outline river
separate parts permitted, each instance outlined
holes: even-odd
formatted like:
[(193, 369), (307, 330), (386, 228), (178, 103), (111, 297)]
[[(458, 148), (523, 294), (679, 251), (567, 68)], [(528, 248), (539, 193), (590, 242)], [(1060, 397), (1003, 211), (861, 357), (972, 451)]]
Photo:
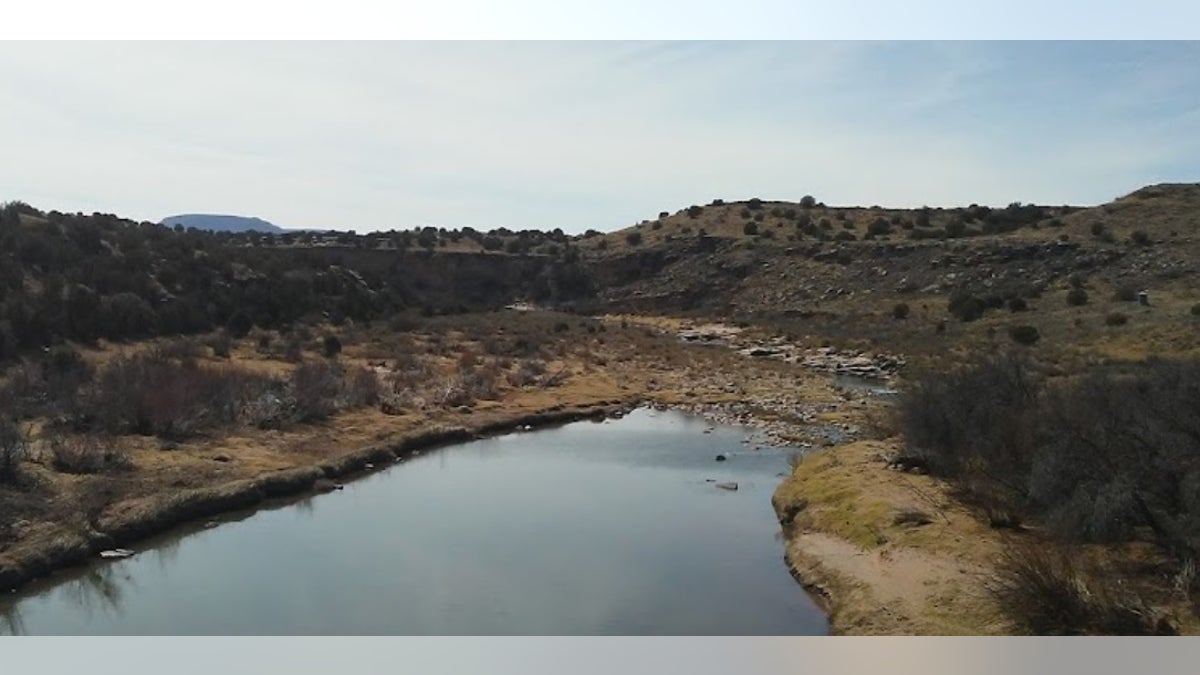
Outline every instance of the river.
[[(341, 490), (221, 518), (217, 526), (184, 528), (135, 546), (135, 556), (63, 571), (0, 600), (0, 633), (95, 635), (144, 634), (757, 635), (827, 633), (827, 619), (785, 569), (781, 532), (769, 499), (787, 468), (787, 451), (744, 444), (748, 429), (717, 426), (681, 413), (639, 409), (624, 417), (499, 436), (436, 449), (350, 483)], [(717, 482), (737, 482), (736, 492), (716, 487)], [(718, 453), (730, 453), (728, 461), (713, 461)]]

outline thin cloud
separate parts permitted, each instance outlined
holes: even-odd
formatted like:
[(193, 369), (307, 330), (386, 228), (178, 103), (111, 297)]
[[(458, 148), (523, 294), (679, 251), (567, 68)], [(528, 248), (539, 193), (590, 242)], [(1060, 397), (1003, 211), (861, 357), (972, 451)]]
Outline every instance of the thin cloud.
[(43, 208), (112, 212), (150, 221), (179, 212), (209, 211), (255, 215), (289, 226), (369, 230), (420, 226), (611, 229), (712, 198), (796, 198), (809, 193), (831, 204), (942, 205), (1021, 202), (1097, 203), (1157, 180), (1196, 180), (1200, 133), (1197, 47), (1191, 44), (1089, 43), (73, 43), (0, 45), (0, 127), (2, 199), (23, 199)]

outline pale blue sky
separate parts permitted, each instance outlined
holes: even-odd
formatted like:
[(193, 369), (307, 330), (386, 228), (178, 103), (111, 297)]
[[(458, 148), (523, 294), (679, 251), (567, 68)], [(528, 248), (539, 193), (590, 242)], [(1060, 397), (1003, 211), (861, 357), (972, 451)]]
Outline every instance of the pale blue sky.
[(103, 211), (151, 221), (184, 211), (255, 215), (285, 226), (370, 230), (429, 225), (610, 230), (711, 199), (797, 199), (808, 193), (828, 203), (896, 206), (1037, 203), (1096, 204), (1154, 182), (1200, 181), (1200, 42), (951, 42), (131, 43), (0, 43), (0, 201), (18, 198), (45, 209)]

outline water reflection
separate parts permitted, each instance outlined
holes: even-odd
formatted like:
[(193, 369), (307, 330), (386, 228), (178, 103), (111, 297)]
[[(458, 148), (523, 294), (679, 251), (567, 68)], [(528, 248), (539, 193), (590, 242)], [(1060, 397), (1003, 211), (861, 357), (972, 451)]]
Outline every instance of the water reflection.
[(73, 605), (84, 612), (90, 618), (94, 617), (98, 609), (114, 617), (120, 616), (123, 596), (126, 590), (136, 590), (132, 576), (123, 569), (127, 566), (119, 562), (93, 567), (81, 575), (59, 587), (61, 596)]
[(15, 605), (11, 605), (7, 606), (0, 604), (0, 635), (22, 635), (26, 633), (19, 606)]

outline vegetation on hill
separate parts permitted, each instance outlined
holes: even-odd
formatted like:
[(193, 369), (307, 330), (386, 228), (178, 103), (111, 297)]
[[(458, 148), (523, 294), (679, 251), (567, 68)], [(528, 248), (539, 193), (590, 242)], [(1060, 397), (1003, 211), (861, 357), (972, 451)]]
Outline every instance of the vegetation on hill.
[[(589, 291), (588, 282), (570, 248), (552, 243), (566, 240), (562, 232), (533, 235), (500, 231), (487, 235), (472, 230), (450, 234), (430, 228), (416, 232), (357, 235), (219, 233), (127, 221), (111, 215), (44, 213), (18, 201), (0, 207), (0, 363), (65, 340), (89, 344), (98, 339), (133, 340), (162, 335), (195, 334), (223, 327), (242, 335), (251, 327), (282, 328), (300, 320), (369, 321), (410, 309), (430, 315), (493, 308), (519, 299), (566, 300)], [(432, 251), (454, 241), (482, 241), (494, 237), (519, 254), (546, 243), (557, 247), (540, 255), (457, 256), (449, 261), (431, 261)]]

